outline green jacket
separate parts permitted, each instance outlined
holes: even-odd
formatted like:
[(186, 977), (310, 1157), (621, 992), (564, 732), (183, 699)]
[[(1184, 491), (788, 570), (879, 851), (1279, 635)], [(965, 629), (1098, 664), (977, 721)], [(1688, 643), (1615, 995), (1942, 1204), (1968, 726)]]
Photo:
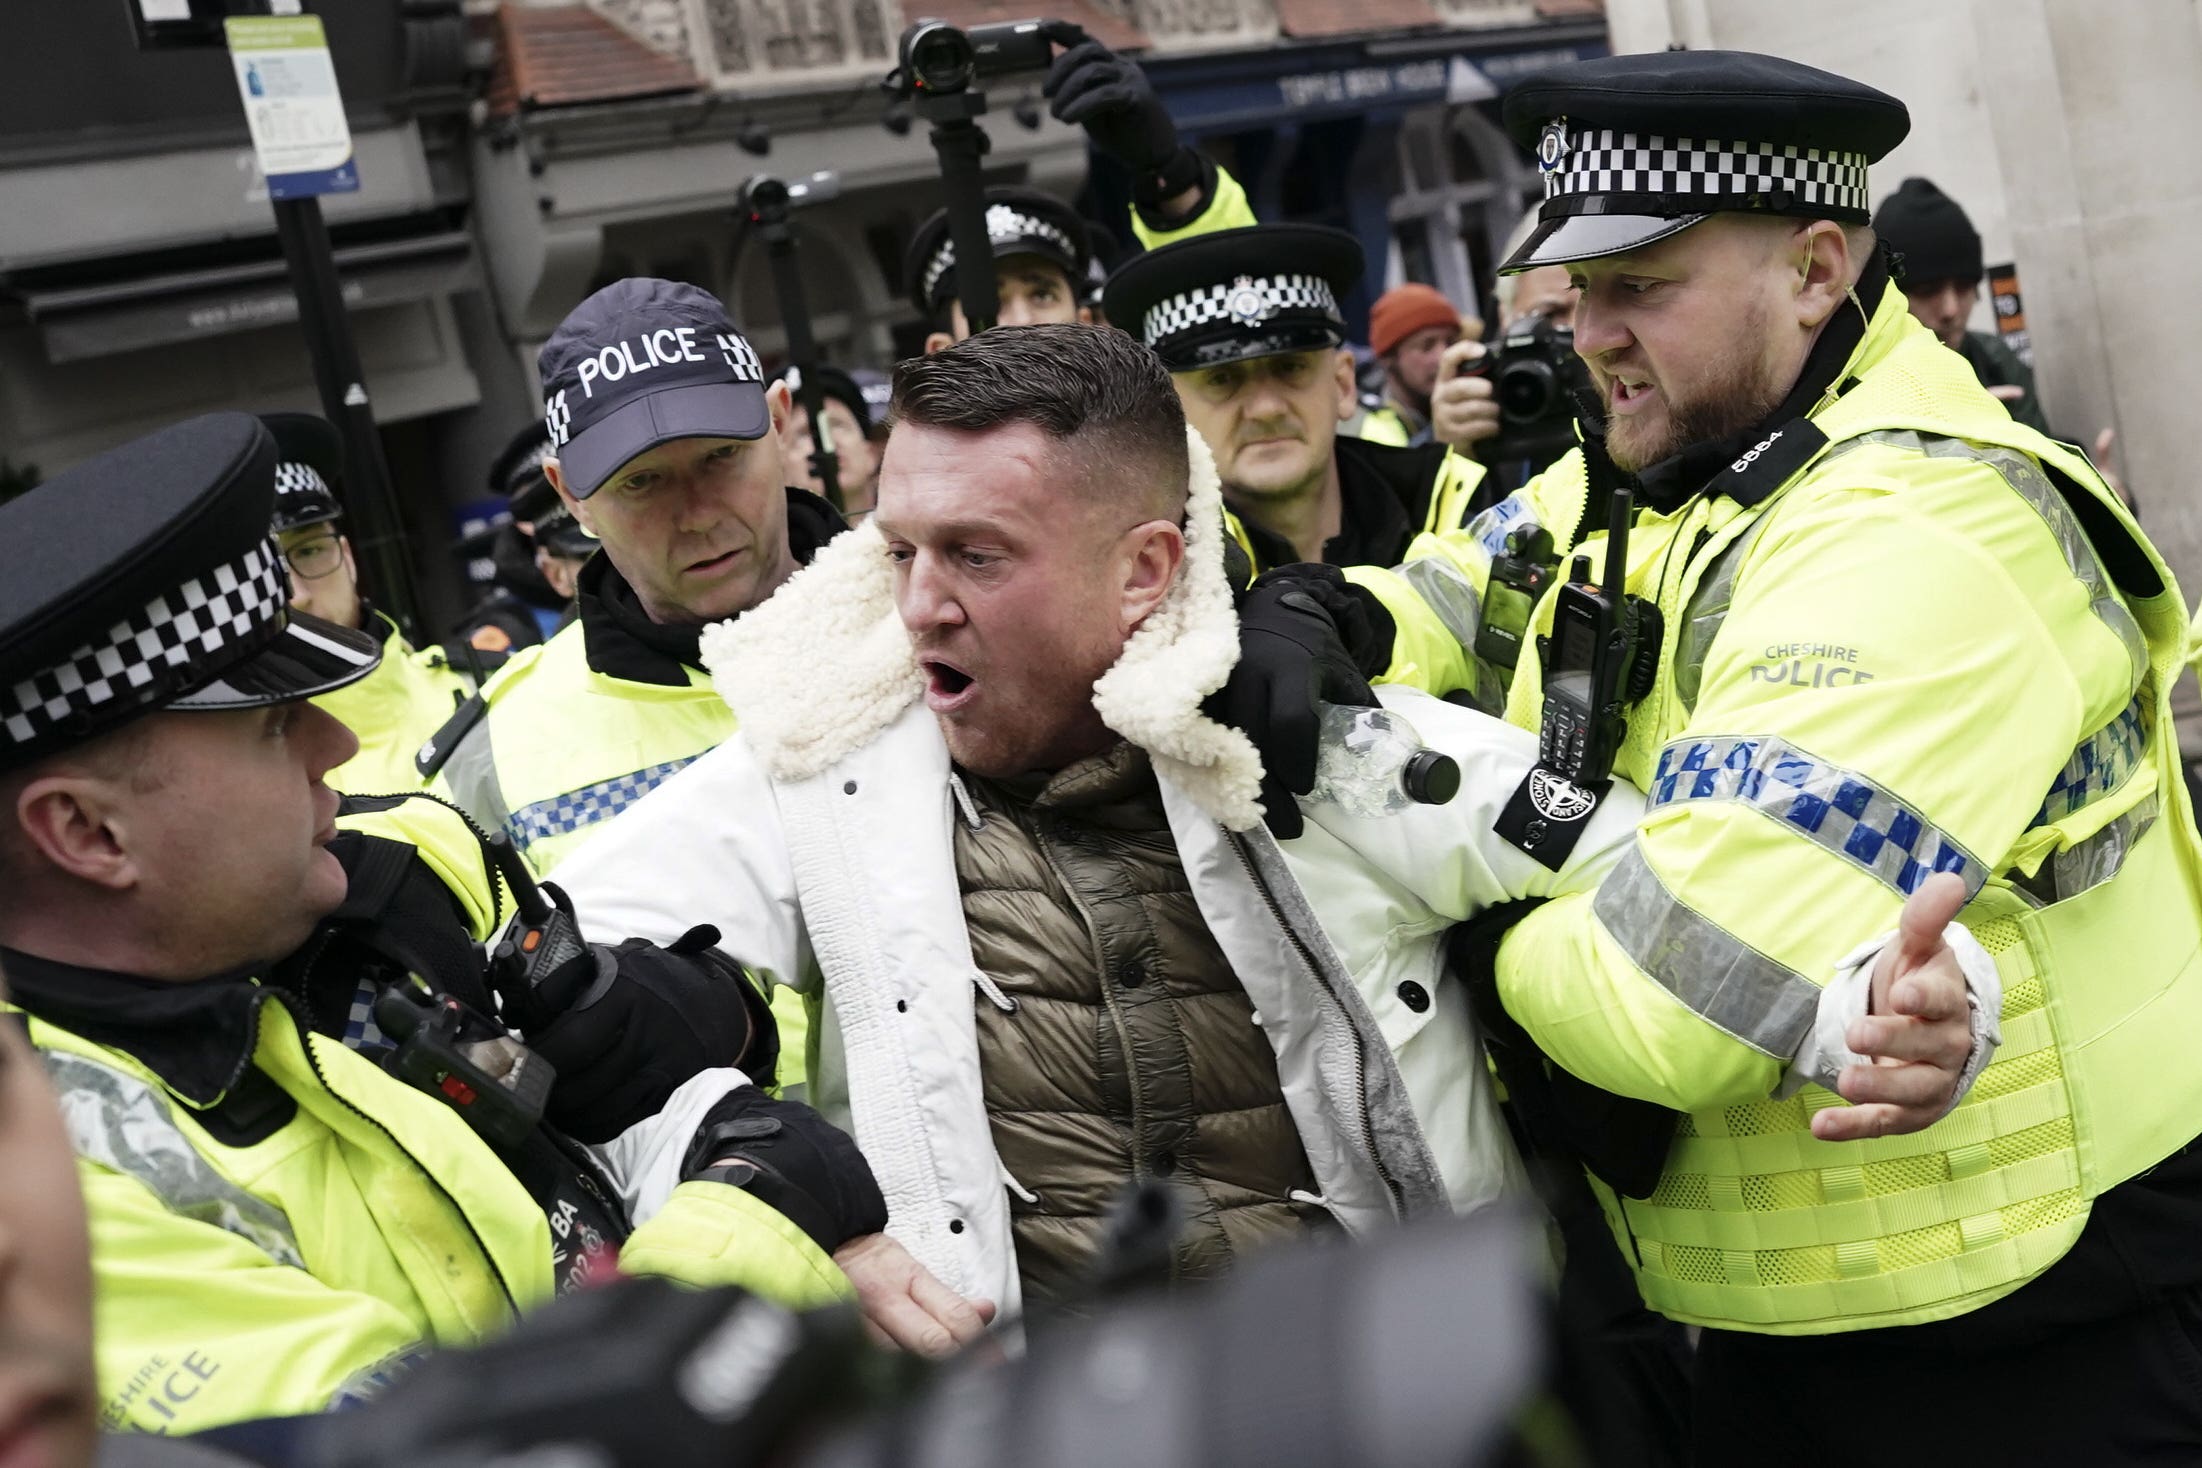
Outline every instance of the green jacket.
[[(109, 1429), (183, 1433), (250, 1418), (318, 1412), (370, 1395), (429, 1350), (478, 1342), (609, 1261), (699, 1286), (733, 1282), (798, 1307), (844, 1297), (847, 1280), (806, 1234), (748, 1194), (716, 1182), (686, 1182), (640, 1227), (630, 1226), (623, 1179), (545, 1131), (514, 1159), (494, 1149), (442, 1100), (394, 1078), (361, 1050), (375, 1041), (342, 973), (299, 979), (290, 960), (269, 974), (164, 985), (7, 954), (12, 996), (52, 1074), (77, 1158), (92, 1232), (97, 1350), (103, 1421)], [(428, 845), (456, 853), (441, 809), (417, 800), (368, 822), (387, 833), (410, 825)]]
[[(2071, 1248), (2100, 1194), (2164, 1159), (2202, 1129), (2202, 1073), (2191, 1053), (2202, 1024), (2202, 857), (2180, 769), (2168, 695), (2185, 655), (2186, 615), (2173, 576), (2081, 455), (2014, 421), (1890, 290), (1802, 423), (1704, 470), (1712, 489), (1640, 511), (1631, 536), (1626, 586), (1664, 612), (1665, 637), (1653, 692), (1633, 709), (1615, 773), (1648, 792), (1634, 848), (1595, 892), (1551, 901), (1511, 930), (1497, 958), (1500, 997), (1551, 1060), (1591, 1084), (1687, 1112), (1657, 1194), (1606, 1203), (1648, 1302), (1682, 1321), (1777, 1333), (1818, 1333), (1947, 1318), (2014, 1291)], [(1892, 929), (1905, 894), (1939, 870), (1957, 871), (1975, 894), (1962, 919), (1995, 958), (2004, 991), (2002, 1048), (1961, 1107), (1917, 1136), (1837, 1145), (1810, 1137), (1810, 1112), (1839, 1101), (1818, 1087), (1772, 1096), (1811, 1023), (1822, 979), (1854, 948)], [(1402, 570), (1362, 572), (1400, 623), (1391, 675), (1437, 691), (1499, 691), (1509, 720), (1535, 729), (1543, 709), (1537, 658), (1525, 655), (1510, 677), (1473, 651), (1491, 559), (1511, 532), (1541, 523), (1564, 556), (1584, 547), (1598, 565), (1604, 538), (1577, 450), (1457, 535), (1424, 538)], [(1532, 636), (1551, 629), (1550, 594), (1529, 622)]]
[(420, 744), (445, 723), (473, 690), (471, 681), (451, 667), (442, 647), (413, 650), (388, 616), (370, 610), (368, 623), (383, 630), (383, 655), (380, 664), (363, 679), (311, 701), (346, 725), (360, 739), (359, 753), (326, 776), (331, 788), (350, 794), (371, 795), (407, 792), (419, 784), (412, 760)]

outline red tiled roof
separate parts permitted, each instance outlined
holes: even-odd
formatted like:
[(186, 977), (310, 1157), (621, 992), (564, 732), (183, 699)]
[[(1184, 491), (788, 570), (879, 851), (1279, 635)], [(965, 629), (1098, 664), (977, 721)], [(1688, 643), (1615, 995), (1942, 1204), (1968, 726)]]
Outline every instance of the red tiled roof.
[(497, 54), (486, 97), (492, 114), (503, 116), (517, 111), (697, 91), (705, 83), (684, 61), (662, 54), (583, 4), (539, 7), (504, 4), (496, 11)]
[(1295, 37), (1318, 37), (1435, 26), (1441, 19), (1425, 0), (1273, 0), (1282, 34)]
[(1031, 0), (944, 0), (903, 0), (902, 9), (906, 19), (935, 18), (965, 29), (995, 22), (1021, 20), (1040, 13), (1080, 25), (1095, 39), (1115, 50), (1151, 49), (1153, 42), (1142, 30), (1100, 5), (1083, 0), (1057, 0), (1050, 6), (1035, 7)]

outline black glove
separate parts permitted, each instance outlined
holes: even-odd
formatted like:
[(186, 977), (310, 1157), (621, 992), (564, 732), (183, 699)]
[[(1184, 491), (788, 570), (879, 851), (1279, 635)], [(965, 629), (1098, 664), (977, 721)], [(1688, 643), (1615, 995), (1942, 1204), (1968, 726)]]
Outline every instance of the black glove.
[(758, 1085), (771, 1084), (778, 1053), (777, 1030), (765, 999), (738, 964), (715, 949), (717, 929), (697, 926), (666, 949), (637, 938), (612, 946), (592, 944), (586, 953), (547, 975), (523, 1015), (508, 1014), (522, 1029), (529, 1046), (557, 1071), (545, 1117), (564, 1133), (585, 1143), (604, 1143), (660, 1110), (678, 1087), (705, 1068), (738, 1065)]
[(1517, 1021), (1505, 1009), (1499, 995), (1496, 961), (1501, 943), (1511, 928), (1541, 905), (1544, 899), (1520, 899), (1490, 907), (1452, 930), (1448, 937), (1449, 966), (1461, 977), (1494, 1069), (1507, 1089), (1509, 1111), (1529, 1160), (1570, 1168), (1581, 1164), (1622, 1195), (1646, 1199), (1656, 1190), (1681, 1116), (1667, 1107), (1603, 1091), (1551, 1062)]
[(1281, 839), (1296, 838), (1304, 827), (1294, 795), (1310, 791), (1315, 780), (1321, 703), (1369, 706), (1377, 703), (1367, 680), (1388, 666), (1395, 629), (1391, 615), (1373, 595), (1347, 581), (1335, 567), (1305, 564), (1277, 568), (1259, 578), (1239, 599), (1240, 656), (1227, 681), (1204, 705), (1211, 717), (1246, 732), (1261, 754), (1264, 770), (1262, 793), (1266, 824)]
[(485, 1347), (440, 1352), (362, 1408), (306, 1420), (299, 1450), (280, 1459), (307, 1468), (465, 1468), (486, 1463), (545, 1468), (586, 1464), (607, 1468), (737, 1468), (788, 1460), (789, 1446), (815, 1434), (820, 1424), (857, 1412), (901, 1371), (866, 1342), (855, 1309), (839, 1307), (796, 1315), (736, 1288), (692, 1290), (658, 1279), (636, 1279), (582, 1291), (529, 1314), (507, 1334)]
[(829, 1255), (849, 1240), (884, 1230), (888, 1211), (872, 1170), (852, 1139), (808, 1106), (768, 1096), (753, 1086), (727, 1094), (705, 1115), (683, 1161), (682, 1180), (707, 1179), (742, 1188), (796, 1224)]
[[(1184, 169), (1176, 126), (1141, 67), (1088, 36), (1080, 26), (1060, 20), (1044, 21), (1041, 34), (1066, 49), (1054, 61), (1042, 88), (1058, 121), (1083, 127), (1097, 149), (1122, 163), (1141, 179)], [(1176, 191), (1191, 186), (1198, 178), (1198, 164)]]

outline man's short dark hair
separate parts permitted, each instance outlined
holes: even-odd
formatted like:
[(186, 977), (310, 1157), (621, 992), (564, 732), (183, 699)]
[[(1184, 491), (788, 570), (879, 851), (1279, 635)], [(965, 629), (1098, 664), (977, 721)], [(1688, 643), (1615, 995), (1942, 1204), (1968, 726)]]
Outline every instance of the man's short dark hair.
[(995, 328), (932, 354), (903, 361), (893, 372), (891, 421), (977, 433), (1020, 422), (1039, 427), (1077, 469), (1082, 492), (1112, 489), (1127, 496), (1144, 489), (1158, 515), (1174, 516), (1182, 511), (1191, 473), (1183, 408), (1167, 370), (1148, 348), (1116, 329), (1075, 324)]

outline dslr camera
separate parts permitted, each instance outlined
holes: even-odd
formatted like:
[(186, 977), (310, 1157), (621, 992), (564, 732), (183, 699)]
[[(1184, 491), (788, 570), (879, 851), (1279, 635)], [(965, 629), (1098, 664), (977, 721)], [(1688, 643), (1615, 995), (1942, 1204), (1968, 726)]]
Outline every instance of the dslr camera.
[(898, 72), (889, 85), (907, 95), (947, 95), (968, 91), (974, 82), (1019, 72), (1046, 69), (1052, 61), (1051, 45), (1042, 31), (1044, 21), (1038, 18), (987, 24), (966, 30), (937, 19), (921, 19), (908, 26), (900, 39)]
[(1595, 390), (1586, 368), (1574, 350), (1572, 329), (1537, 316), (1515, 324), (1471, 371), (1490, 377), (1502, 421), (1499, 434), (1478, 446), (1478, 456), (1489, 464), (1527, 459), (1537, 471), (1575, 445), (1574, 423), (1583, 402), (1594, 400)]

